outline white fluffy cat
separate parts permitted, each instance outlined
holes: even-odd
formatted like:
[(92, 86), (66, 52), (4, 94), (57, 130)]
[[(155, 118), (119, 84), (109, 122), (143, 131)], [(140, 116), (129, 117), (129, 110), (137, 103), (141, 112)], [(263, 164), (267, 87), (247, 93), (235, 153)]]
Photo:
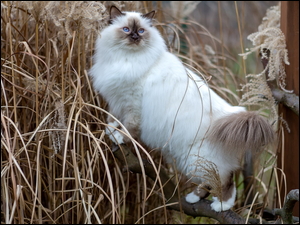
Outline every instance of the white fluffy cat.
[[(254, 112), (247, 112), (244, 107), (232, 106), (212, 91), (202, 79), (194, 73), (186, 68), (179, 59), (168, 51), (164, 41), (159, 32), (152, 24), (152, 19), (155, 13), (154, 11), (144, 15), (136, 12), (122, 12), (113, 5), (110, 9), (110, 25), (103, 29), (96, 43), (96, 50), (94, 58), (94, 64), (89, 73), (92, 78), (94, 87), (104, 98), (108, 103), (110, 113), (116, 117), (126, 128), (132, 137), (139, 138), (149, 147), (161, 150), (167, 161), (171, 163), (175, 160), (177, 169), (197, 183), (203, 182), (201, 168), (197, 168), (196, 162), (199, 157), (215, 164), (219, 172), (222, 186), (222, 201), (214, 196), (211, 206), (215, 211), (228, 210), (234, 205), (236, 192), (235, 186), (232, 179), (234, 170), (239, 169), (241, 161), (246, 150), (256, 151), (274, 140), (274, 132), (266, 120)], [(108, 125), (106, 132), (115, 143), (123, 144), (129, 141), (129, 137), (114, 129), (119, 127), (119, 123), (108, 117)], [(190, 193), (186, 197), (186, 201), (194, 203), (207, 196), (208, 192), (204, 188)]]

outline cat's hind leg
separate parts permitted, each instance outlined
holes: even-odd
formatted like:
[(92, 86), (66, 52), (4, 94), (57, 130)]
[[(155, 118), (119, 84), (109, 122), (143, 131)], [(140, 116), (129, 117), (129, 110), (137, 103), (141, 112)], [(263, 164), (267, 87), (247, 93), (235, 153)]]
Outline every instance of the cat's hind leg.
[(206, 198), (209, 194), (210, 187), (206, 185), (202, 188), (200, 187), (194, 188), (196, 189), (192, 192), (186, 195), (185, 200), (190, 203), (194, 203), (198, 202), (201, 198)]
[[(236, 189), (235, 184), (232, 179), (233, 175), (231, 174), (228, 179), (222, 187), (222, 202), (216, 197), (212, 197), (213, 201), (212, 205), (211, 203), (211, 208), (215, 211), (217, 212), (224, 211), (228, 210), (234, 206), (236, 195)], [(206, 185), (202, 188), (197, 187), (194, 191), (186, 195), (185, 200), (189, 203), (193, 203), (191, 204), (198, 202), (201, 198), (205, 198), (210, 194), (209, 191), (211, 188), (207, 185)]]
[(223, 185), (222, 186), (222, 203), (217, 197), (213, 197), (213, 202), (211, 205), (211, 207), (213, 210), (218, 212), (223, 211), (229, 210), (230, 208), (234, 206), (236, 195), (236, 191), (235, 182), (233, 182), (232, 178), (233, 176), (231, 175), (227, 182)]

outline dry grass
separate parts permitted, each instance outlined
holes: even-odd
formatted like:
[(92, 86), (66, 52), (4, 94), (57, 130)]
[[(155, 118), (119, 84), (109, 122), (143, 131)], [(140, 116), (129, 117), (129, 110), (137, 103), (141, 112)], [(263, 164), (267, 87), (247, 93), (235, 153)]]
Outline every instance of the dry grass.
[[(125, 170), (126, 165), (120, 165), (113, 155), (110, 143), (104, 134), (106, 114), (106, 104), (93, 89), (86, 71), (91, 67), (94, 43), (99, 30), (106, 25), (105, 20), (107, 16), (103, 2), (63, 2), (22, 2), (1, 2), (1, 219), (2, 223), (176, 223), (196, 222), (182, 213), (168, 210), (160, 197), (161, 193), (156, 184), (144, 175), (134, 174)], [(192, 20), (182, 20), (172, 17), (161, 2), (157, 2), (158, 20), (163, 22), (158, 27), (170, 41), (170, 49), (181, 57), (187, 63), (199, 70), (210, 82), (213, 88), (234, 105), (239, 102), (240, 94), (234, 92), (241, 82), (245, 82), (244, 76), (238, 77), (228, 65), (233, 67), (241, 65), (237, 56), (231, 54), (222, 39), (216, 38), (202, 25)], [(267, 188), (279, 171), (276, 168), (276, 154), (270, 151), (266, 161), (260, 165), (255, 178), (258, 185), (252, 188), (259, 191), (258, 202), (263, 201), (273, 207), (276, 200), (274, 196), (275, 184), (272, 190)], [(170, 176), (174, 175), (175, 183), (177, 175), (161, 159), (160, 155), (154, 152), (149, 153), (139, 145), (135, 152), (141, 157), (152, 157), (162, 169), (170, 170)], [(150, 10), (153, 6), (148, 2), (133, 3), (126, 3), (126, 10)], [(242, 203), (244, 198), (240, 191), (237, 207), (243, 212)], [(175, 32), (175, 42), (171, 35), (167, 36), (170, 29)], [(124, 2), (113, 2), (121, 8), (125, 8)], [(209, 37), (210, 43), (205, 43), (201, 37)], [(181, 184), (181, 191), (186, 188), (185, 184)]]

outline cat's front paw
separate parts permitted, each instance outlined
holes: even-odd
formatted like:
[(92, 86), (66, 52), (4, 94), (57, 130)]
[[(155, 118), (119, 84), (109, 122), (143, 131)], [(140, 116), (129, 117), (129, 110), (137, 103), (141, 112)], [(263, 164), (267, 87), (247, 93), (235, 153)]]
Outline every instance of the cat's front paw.
[(200, 197), (198, 196), (193, 192), (192, 192), (188, 194), (187, 194), (185, 198), (185, 200), (189, 203), (195, 203), (199, 201), (200, 201)]
[(217, 212), (229, 210), (230, 208), (234, 206), (234, 200), (230, 199), (226, 201), (220, 202), (218, 198), (217, 197), (213, 197), (213, 203), (211, 204), (211, 208), (215, 211)]
[(124, 143), (123, 136), (120, 132), (116, 130), (117, 125), (118, 127), (118, 122), (114, 121), (115, 122), (110, 122), (106, 128), (106, 133), (112, 141), (116, 144), (122, 144)]
[(124, 144), (123, 136), (119, 131), (115, 130), (114, 132), (109, 135), (109, 138), (116, 144)]

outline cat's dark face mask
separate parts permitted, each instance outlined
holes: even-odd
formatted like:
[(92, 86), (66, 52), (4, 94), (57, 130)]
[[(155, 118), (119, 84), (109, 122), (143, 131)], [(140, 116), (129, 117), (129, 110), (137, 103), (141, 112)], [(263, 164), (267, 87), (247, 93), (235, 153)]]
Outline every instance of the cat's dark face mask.
[(140, 28), (139, 21), (136, 21), (135, 19), (130, 19), (128, 22), (130, 28), (131, 26), (131, 31), (128, 35), (128, 37), (131, 43), (137, 44), (141, 41), (143, 33), (144, 33), (144, 30)]

